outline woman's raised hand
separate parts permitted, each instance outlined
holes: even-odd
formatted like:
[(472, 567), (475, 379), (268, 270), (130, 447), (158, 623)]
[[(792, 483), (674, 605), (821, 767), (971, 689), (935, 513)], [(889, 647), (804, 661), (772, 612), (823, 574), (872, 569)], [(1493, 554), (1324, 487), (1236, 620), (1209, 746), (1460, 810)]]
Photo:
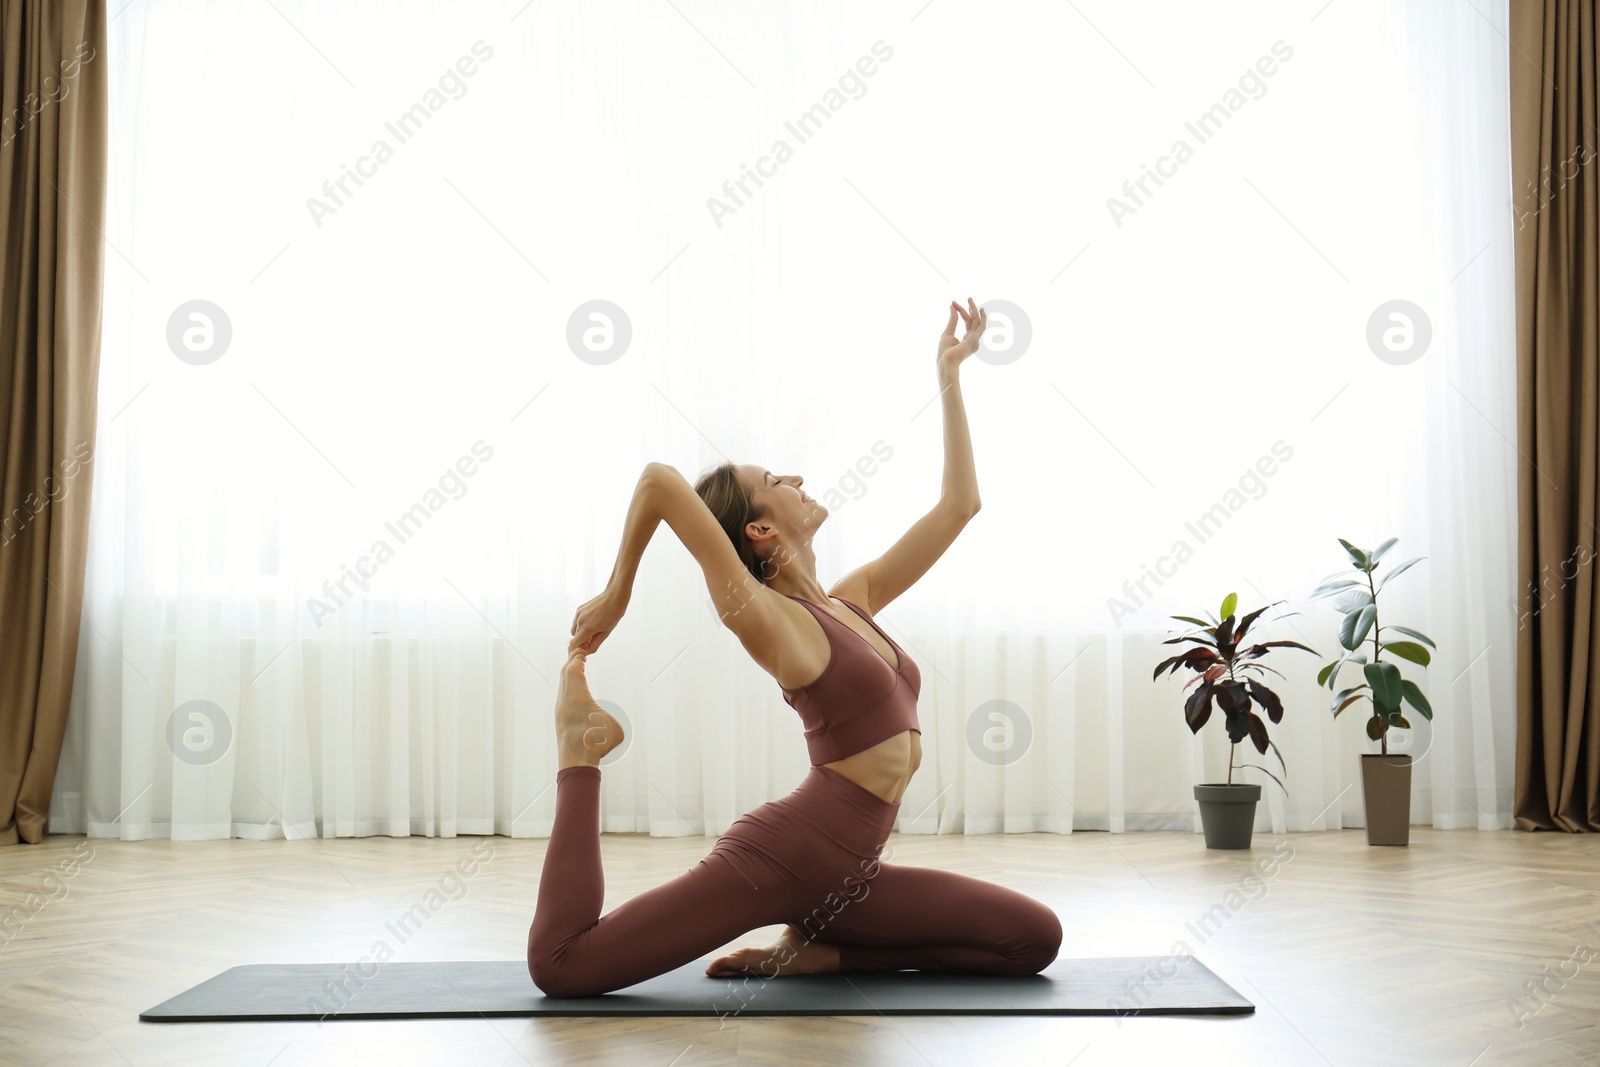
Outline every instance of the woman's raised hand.
[(570, 632), (573, 638), (568, 647), (568, 653), (581, 646), (587, 654), (593, 654), (610, 634), (624, 615), (627, 605), (627, 598), (617, 591), (607, 587), (601, 594), (580, 606), (575, 615), (574, 622)]
[[(957, 366), (977, 350), (987, 323), (986, 310), (979, 309), (969, 296), (968, 308), (964, 309), (955, 301), (951, 302), (949, 319), (939, 342), (938, 350), (940, 364), (948, 363)], [(963, 337), (958, 341), (955, 335), (958, 314), (965, 323), (966, 329)]]

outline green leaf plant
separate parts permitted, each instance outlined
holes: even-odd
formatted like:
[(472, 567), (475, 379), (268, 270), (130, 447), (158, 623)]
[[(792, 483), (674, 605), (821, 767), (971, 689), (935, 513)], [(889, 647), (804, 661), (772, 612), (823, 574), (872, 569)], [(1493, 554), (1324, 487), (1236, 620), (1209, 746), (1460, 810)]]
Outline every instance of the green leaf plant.
[[(1398, 625), (1380, 625), (1378, 595), (1389, 582), (1425, 557), (1412, 558), (1391, 568), (1380, 582), (1374, 579), (1382, 558), (1399, 540), (1392, 537), (1369, 552), (1339, 538), (1354, 567), (1330, 576), (1310, 594), (1313, 599), (1335, 597), (1334, 605), (1343, 616), (1339, 636), (1342, 653), (1324, 666), (1317, 676), (1317, 683), (1335, 693), (1331, 707), (1335, 718), (1346, 708), (1363, 701), (1370, 701), (1372, 713), (1366, 724), (1367, 737), (1380, 742), (1382, 754), (1388, 754), (1387, 733), (1390, 727), (1411, 728), (1402, 708), (1406, 704), (1431, 721), (1432, 708), (1417, 684), (1402, 677), (1396, 662), (1383, 660), (1383, 654), (1427, 667), (1435, 642), (1421, 632)], [(1338, 689), (1339, 674), (1347, 663), (1361, 666), (1365, 682), (1349, 688)], [(1360, 646), (1370, 637), (1371, 660)], [(1404, 637), (1391, 639), (1393, 633)]]
[(1183, 688), (1195, 687), (1183, 706), (1190, 732), (1197, 733), (1211, 717), (1213, 703), (1223, 711), (1230, 744), (1228, 785), (1232, 785), (1232, 770), (1249, 766), (1263, 771), (1288, 793), (1282, 781), (1263, 765), (1235, 764), (1235, 747), (1248, 737), (1262, 756), (1271, 748), (1286, 776), (1287, 771), (1277, 746), (1270, 740), (1266, 724), (1251, 709), (1253, 703), (1265, 711), (1273, 724), (1280, 722), (1284, 711), (1280, 698), (1254, 675), (1279, 674), (1276, 670), (1260, 662), (1273, 647), (1295, 647), (1318, 655), (1315, 650), (1294, 641), (1283, 640), (1244, 644), (1245, 637), (1258, 618), (1274, 603), (1237, 618), (1237, 594), (1231, 593), (1223, 600), (1218, 617), (1171, 616), (1192, 628), (1163, 644), (1192, 644), (1191, 648), (1156, 665), (1153, 680), (1165, 672), (1176, 672), (1181, 666), (1195, 673)]

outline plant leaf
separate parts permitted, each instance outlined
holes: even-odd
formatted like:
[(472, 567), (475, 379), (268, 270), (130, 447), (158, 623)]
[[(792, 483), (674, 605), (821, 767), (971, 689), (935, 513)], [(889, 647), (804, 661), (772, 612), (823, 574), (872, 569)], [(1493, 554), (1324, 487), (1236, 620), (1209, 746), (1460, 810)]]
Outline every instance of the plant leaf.
[(1365, 588), (1346, 590), (1334, 599), (1334, 608), (1343, 614), (1349, 614), (1373, 603), (1373, 599), (1370, 592)]
[(1349, 662), (1365, 665), (1366, 659), (1365, 653), (1361, 651), (1345, 651), (1336, 662), (1325, 683), (1328, 689), (1332, 692), (1336, 687), (1338, 678), (1344, 665)]
[(1192, 732), (1197, 732), (1205, 724), (1211, 713), (1211, 700), (1214, 688), (1210, 682), (1205, 682), (1185, 701), (1185, 715)]
[[(1261, 770), (1275, 781), (1284, 791), (1286, 797), (1288, 796), (1288, 792), (1282, 781), (1268, 769), (1259, 765), (1245, 764), (1240, 764), (1237, 769), (1251, 768)], [(1280, 765), (1282, 763), (1280, 755)]]
[(1266, 726), (1259, 717), (1252, 713), (1247, 713), (1247, 721), (1250, 738), (1255, 745), (1259, 753), (1264, 755), (1267, 751), (1268, 737)]
[(1359, 647), (1369, 632), (1376, 617), (1376, 605), (1369, 605), (1360, 611), (1346, 616), (1340, 628), (1340, 643), (1345, 649), (1353, 651)]
[(1230, 615), (1225, 618), (1216, 631), (1217, 649), (1226, 657), (1231, 657), (1236, 644), (1236, 639), (1233, 632), (1234, 622), (1234, 616)]
[(1274, 742), (1269, 741), (1269, 745), (1272, 750), (1274, 755), (1278, 760), (1281, 768), (1286, 776), (1287, 774), (1287, 769), (1280, 751)]
[(1152, 680), (1158, 678), (1164, 669), (1174, 673), (1180, 666), (1199, 671), (1205, 669), (1207, 665), (1215, 661), (1219, 658), (1215, 651), (1205, 646), (1197, 646), (1161, 662), (1154, 669)]
[(1367, 553), (1363, 550), (1356, 547), (1343, 538), (1339, 538), (1339, 543), (1344, 547), (1357, 569), (1370, 572), (1371, 566)]
[(1375, 714), (1372, 718), (1368, 719), (1366, 725), (1366, 733), (1371, 740), (1378, 741), (1382, 736), (1387, 726), (1382, 719)]
[(1241, 640), (1253, 622), (1272, 605), (1267, 605), (1252, 612), (1244, 616), (1240, 621), (1235, 631), (1234, 637), (1236, 641)]
[(1221, 605), (1220, 617), (1225, 619), (1234, 614), (1237, 604), (1237, 593), (1230, 592), (1224, 599)]
[(1402, 694), (1404, 699), (1426, 718), (1431, 721), (1433, 716), (1431, 706), (1425, 696), (1417, 685), (1409, 680), (1402, 680)]
[(1225, 726), (1231, 743), (1236, 744), (1243, 742), (1249, 733), (1249, 725), (1247, 721), (1247, 713), (1242, 710), (1226, 714)]
[(1393, 570), (1388, 573), (1378, 585), (1377, 588), (1380, 592), (1388, 583), (1388, 582), (1426, 557), (1417, 557), (1400, 564)]
[(1238, 670), (1254, 670), (1273, 673), (1280, 677), (1285, 677), (1280, 671), (1262, 664), (1254, 662), (1243, 663), (1238, 665)]
[(1398, 537), (1391, 537), (1382, 543), (1370, 554), (1369, 559), (1374, 563), (1378, 562), (1385, 553), (1398, 541)]
[(1346, 579), (1326, 582), (1315, 589), (1309, 594), (1309, 599), (1317, 599), (1353, 587), (1364, 584), (1354, 579)]
[(1237, 681), (1230, 681), (1216, 687), (1217, 695), (1217, 704), (1226, 712), (1232, 714), (1246, 711), (1249, 707), (1250, 701), (1245, 684)]
[(1375, 705), (1385, 711), (1399, 706), (1402, 694), (1402, 680), (1399, 670), (1393, 663), (1378, 662), (1364, 665), (1363, 671), (1368, 683), (1371, 687)]
[(1188, 616), (1171, 616), (1171, 618), (1189, 623), (1201, 628), (1206, 628), (1211, 625), (1204, 620)]
[(1314, 650), (1303, 644), (1292, 640), (1272, 640), (1252, 646), (1252, 650), (1261, 649), (1261, 650), (1278, 647), (1292, 647), (1301, 649), (1310, 652), (1314, 655), (1318, 654)]
[(1256, 703), (1265, 710), (1273, 723), (1277, 723), (1281, 721), (1283, 713), (1283, 708), (1280, 698), (1270, 689), (1261, 683), (1251, 680), (1246, 683), (1249, 693)]
[(1331, 661), (1323, 667), (1317, 676), (1316, 680), (1319, 687), (1326, 685), (1332, 676), (1335, 669), (1343, 660)]
[(1349, 697), (1332, 709), (1334, 718), (1337, 718), (1338, 714), (1347, 707), (1351, 705), (1367, 698), (1359, 693)]
[(1397, 641), (1382, 644), (1382, 648), (1394, 655), (1423, 666), (1429, 665), (1431, 658), (1427, 648), (1417, 643), (1408, 641)]
[(1410, 637), (1415, 639), (1431, 648), (1437, 648), (1435, 642), (1424, 634), (1416, 630), (1393, 624), (1381, 628), (1385, 630), (1395, 630)]

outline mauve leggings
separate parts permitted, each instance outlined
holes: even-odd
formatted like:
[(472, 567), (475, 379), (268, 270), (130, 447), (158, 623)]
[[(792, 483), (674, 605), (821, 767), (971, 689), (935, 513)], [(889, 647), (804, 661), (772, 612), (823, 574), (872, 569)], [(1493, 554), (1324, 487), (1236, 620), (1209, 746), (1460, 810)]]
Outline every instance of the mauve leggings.
[(757, 927), (790, 923), (809, 938), (838, 945), (841, 971), (912, 969), (1008, 975), (1036, 974), (1056, 958), (1062, 934), (1054, 911), (1017, 891), (952, 872), (883, 863), (879, 858), (899, 808), (828, 768), (816, 766), (789, 796), (761, 805), (735, 822), (701, 861), (684, 873), (621, 904), (602, 917), (604, 885), (599, 838), (600, 769), (580, 765), (558, 771), (556, 810), (529, 935), (528, 960), (532, 980), (551, 997), (587, 997), (630, 986), (702, 957)]

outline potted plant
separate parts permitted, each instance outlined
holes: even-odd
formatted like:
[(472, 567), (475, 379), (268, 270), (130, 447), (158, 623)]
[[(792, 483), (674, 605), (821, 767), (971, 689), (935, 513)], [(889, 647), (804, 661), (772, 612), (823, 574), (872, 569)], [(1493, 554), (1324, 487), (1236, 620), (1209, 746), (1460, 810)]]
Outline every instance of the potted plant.
[(1185, 717), (1192, 733), (1197, 733), (1211, 717), (1213, 703), (1222, 710), (1230, 742), (1228, 782), (1194, 785), (1194, 796), (1199, 803), (1207, 848), (1223, 849), (1249, 848), (1261, 785), (1231, 782), (1233, 771), (1247, 766), (1262, 770), (1285, 790), (1282, 780), (1262, 765), (1235, 764), (1235, 747), (1248, 737), (1262, 756), (1271, 748), (1286, 776), (1286, 767), (1277, 746), (1270, 740), (1266, 724), (1252, 709), (1252, 705), (1262, 708), (1273, 723), (1280, 722), (1284, 711), (1280, 698), (1255, 675), (1282, 674), (1260, 662), (1273, 647), (1293, 647), (1317, 654), (1313, 649), (1294, 641), (1269, 641), (1245, 645), (1244, 640), (1252, 625), (1272, 604), (1236, 619), (1237, 594), (1231, 592), (1221, 604), (1220, 619), (1171, 616), (1196, 628), (1163, 643), (1172, 644), (1190, 643), (1193, 647), (1156, 665), (1152, 680), (1185, 667), (1195, 674), (1184, 686), (1195, 690), (1184, 702)]
[[(1401, 707), (1406, 704), (1431, 721), (1433, 709), (1416, 683), (1401, 676), (1396, 660), (1406, 660), (1425, 667), (1430, 663), (1434, 642), (1421, 632), (1394, 624), (1380, 625), (1378, 595), (1389, 582), (1425, 557), (1414, 558), (1394, 566), (1380, 583), (1373, 578), (1383, 556), (1398, 542), (1392, 537), (1369, 552), (1340, 539), (1354, 567), (1331, 576), (1312, 592), (1312, 598), (1335, 596), (1334, 606), (1344, 615), (1338, 636), (1343, 652), (1319, 671), (1318, 683), (1336, 692), (1332, 704), (1333, 716), (1362, 700), (1370, 703), (1372, 713), (1365, 724), (1368, 738), (1381, 744), (1379, 753), (1364, 753), (1360, 759), (1368, 845), (1409, 844), (1411, 755), (1389, 753), (1386, 735), (1391, 727), (1412, 728)], [(1362, 666), (1363, 684), (1337, 690), (1339, 674), (1347, 662)], [(1360, 646), (1370, 636), (1371, 660)], [(1410, 640), (1388, 638), (1391, 631)]]

